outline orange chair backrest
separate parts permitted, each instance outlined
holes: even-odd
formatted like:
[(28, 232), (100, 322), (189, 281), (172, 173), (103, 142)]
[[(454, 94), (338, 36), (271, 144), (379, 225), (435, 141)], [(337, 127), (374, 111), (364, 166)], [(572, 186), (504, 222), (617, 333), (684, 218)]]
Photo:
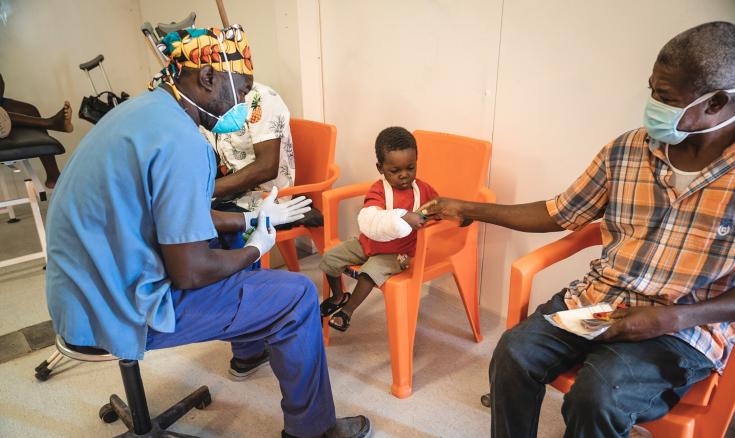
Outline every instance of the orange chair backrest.
[(441, 196), (470, 200), (476, 200), (480, 189), (485, 186), (488, 173), (488, 168), (491, 155), (491, 146), (490, 142), (472, 138), (444, 133), (417, 130), (413, 133), (416, 138), (418, 149), (417, 177), (432, 185)]
[(336, 142), (336, 127), (333, 125), (301, 119), (291, 119), (290, 124), (295, 160), (296, 178), (295, 185), (302, 185), (323, 182), (329, 178), (329, 166), (334, 163)]

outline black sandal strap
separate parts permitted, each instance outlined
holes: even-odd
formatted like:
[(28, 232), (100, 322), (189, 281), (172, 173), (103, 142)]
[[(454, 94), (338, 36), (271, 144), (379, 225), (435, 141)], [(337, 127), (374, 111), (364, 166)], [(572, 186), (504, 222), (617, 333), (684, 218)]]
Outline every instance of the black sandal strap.
[(341, 309), (350, 301), (351, 295), (349, 292), (344, 292), (342, 300), (338, 303), (331, 302), (331, 297), (324, 300), (320, 305), (320, 313), (323, 318), (332, 315)]
[[(351, 317), (346, 313), (341, 310), (332, 315), (329, 321), (329, 326), (339, 331), (344, 332), (350, 327), (350, 321)], [(334, 318), (339, 318), (342, 320), (342, 324), (338, 324), (334, 322)]]

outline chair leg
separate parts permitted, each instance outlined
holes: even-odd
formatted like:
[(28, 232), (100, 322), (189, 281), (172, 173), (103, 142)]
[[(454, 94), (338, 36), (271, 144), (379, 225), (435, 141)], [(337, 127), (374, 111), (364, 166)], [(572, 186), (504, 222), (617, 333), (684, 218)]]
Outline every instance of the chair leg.
[(319, 227), (317, 228), (306, 228), (309, 232), (311, 238), (320, 254), (324, 253), (324, 227)]
[(469, 245), (452, 257), (453, 275), (458, 287), (475, 340), (479, 343), (483, 338), (481, 332), (478, 287), (477, 256), (477, 250), (475, 245)]
[[(0, 191), (2, 191), (3, 201), (10, 201), (10, 195), (4, 175), (0, 174)], [(14, 210), (12, 206), (8, 206), (3, 209), (0, 209), (0, 212), (7, 212), (9, 216), (8, 223), (14, 223), (20, 221), (16, 217)], [(12, 172), (11, 177), (12, 179)]]
[(35, 368), (35, 376), (38, 380), (43, 381), (48, 380), (52, 371), (64, 357), (55, 347), (54, 351), (50, 357)]
[(276, 244), (287, 266), (289, 271), (294, 272), (300, 272), (300, 268), (297, 253), (296, 247), (294, 239), (287, 240), (281, 241)]
[(413, 287), (394, 287), (389, 280), (384, 287), (384, 298), (386, 310), (386, 316), (390, 350), (393, 382), (391, 388), (391, 393), (398, 398), (405, 398), (411, 395), (412, 389), (413, 351), (420, 296), (420, 288)]
[(261, 269), (270, 269), (270, 253), (266, 251), (266, 254), (262, 255), (260, 259), (261, 267)]
[(47, 248), (45, 235), (46, 235), (39, 206), (37, 193), (32, 182), (26, 179), (25, 185), (30, 206), (32, 210), (32, 214), (44, 259), (44, 261), (47, 261)]
[(202, 386), (190, 394), (158, 416), (154, 420), (161, 429), (166, 429), (182, 417), (193, 408), (202, 409), (211, 404), (211, 395), (207, 386)]
[(140, 435), (144, 435), (152, 430), (152, 425), (149, 413), (139, 367), (138, 362), (134, 360), (120, 360), (119, 363), (124, 387), (133, 424), (133, 433)]
[[(118, 419), (120, 419), (126, 426), (130, 430), (134, 429), (133, 417), (129, 407), (127, 405), (118, 395), (114, 394), (110, 398), (109, 404), (112, 408), (116, 414)], [(101, 418), (106, 422), (105, 418)]]

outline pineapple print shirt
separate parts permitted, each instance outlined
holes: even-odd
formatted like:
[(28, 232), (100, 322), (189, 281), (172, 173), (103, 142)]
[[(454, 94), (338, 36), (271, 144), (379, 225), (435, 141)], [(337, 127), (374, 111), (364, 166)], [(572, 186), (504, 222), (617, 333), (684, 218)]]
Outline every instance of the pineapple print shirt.
[(250, 92), (246, 95), (245, 102), (249, 108), (249, 114), (244, 126), (237, 132), (225, 134), (213, 134), (200, 126), (200, 130), (219, 156), (221, 173), (226, 174), (232, 173), (250, 164), (255, 161), (254, 144), (280, 138), (280, 151), (279, 170), (276, 178), (261, 184), (252, 191), (244, 194), (236, 203), (249, 211), (257, 208), (262, 199), (262, 192), (269, 191), (275, 186), (280, 189), (294, 185), (295, 177), (295, 166), (292, 140), (289, 125), (290, 113), (282, 98), (271, 88), (256, 82)]

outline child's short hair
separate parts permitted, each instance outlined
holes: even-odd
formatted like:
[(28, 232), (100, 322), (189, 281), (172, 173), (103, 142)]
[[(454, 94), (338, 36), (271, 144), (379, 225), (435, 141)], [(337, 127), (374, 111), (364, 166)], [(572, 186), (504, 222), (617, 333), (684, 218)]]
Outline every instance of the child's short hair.
[(386, 152), (395, 151), (408, 149), (412, 149), (418, 152), (415, 138), (409, 131), (402, 127), (390, 127), (381, 131), (378, 136), (375, 143), (375, 151), (378, 164), (382, 165), (385, 159)]

